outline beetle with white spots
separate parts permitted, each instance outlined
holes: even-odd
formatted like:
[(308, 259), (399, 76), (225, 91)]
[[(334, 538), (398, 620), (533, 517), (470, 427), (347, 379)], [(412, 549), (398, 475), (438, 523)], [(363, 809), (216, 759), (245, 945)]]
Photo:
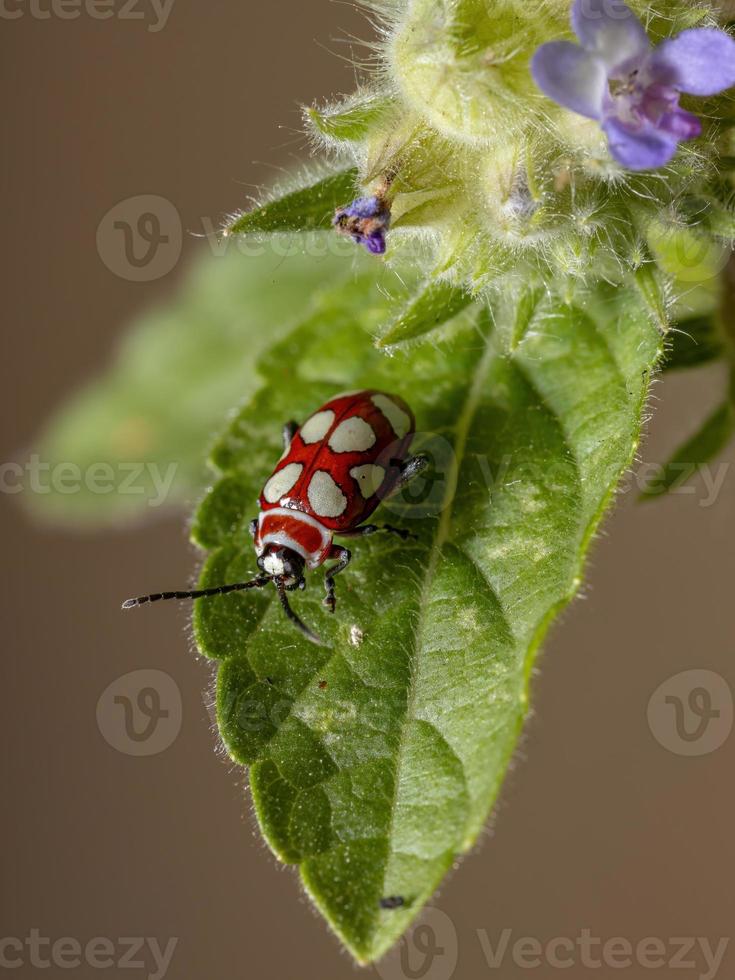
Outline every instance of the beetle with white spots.
[(305, 570), (312, 570), (332, 561), (325, 574), (326, 595), (323, 603), (331, 613), (336, 609), (335, 576), (346, 569), (352, 557), (348, 549), (334, 542), (334, 536), (353, 537), (385, 531), (406, 539), (411, 536), (403, 529), (364, 523), (385, 498), (399, 490), (427, 466), (426, 456), (408, 454), (415, 430), (415, 420), (410, 408), (400, 397), (371, 389), (338, 394), (314, 413), (300, 426), (292, 422), (284, 426), (284, 453), (264, 485), (259, 500), (260, 516), (250, 523), (260, 574), (250, 581), (195, 591), (161, 593), (129, 600), (122, 607), (129, 608), (162, 599), (192, 599), (263, 587), (273, 582), (285, 613), (311, 642), (320, 643), (319, 637), (307, 628), (291, 608), (286, 593), (306, 587)]

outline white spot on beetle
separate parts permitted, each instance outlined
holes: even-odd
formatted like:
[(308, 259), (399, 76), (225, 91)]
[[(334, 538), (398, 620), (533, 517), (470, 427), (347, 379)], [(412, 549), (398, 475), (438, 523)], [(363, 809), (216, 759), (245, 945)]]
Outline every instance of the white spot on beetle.
[(387, 419), (395, 433), (400, 438), (406, 437), (411, 428), (411, 420), (408, 414), (401, 408), (388, 396), (381, 394), (376, 394), (370, 399), (373, 403)]
[(329, 430), (334, 423), (335, 413), (331, 410), (324, 410), (316, 413), (308, 419), (306, 423), (300, 428), (300, 434), (302, 439), (305, 444), (313, 444), (323, 440)]
[(322, 517), (335, 518), (341, 515), (347, 508), (347, 498), (328, 472), (320, 470), (315, 472), (310, 482), (308, 490), (308, 500), (315, 514)]
[(353, 416), (340, 423), (329, 439), (329, 446), (335, 453), (360, 452), (370, 449), (376, 443), (376, 435), (372, 427), (359, 416)]
[(376, 494), (382, 484), (385, 477), (385, 469), (377, 464), (368, 464), (350, 468), (350, 475), (357, 483), (361, 494), (364, 499), (368, 499)]
[(268, 480), (263, 489), (263, 495), (266, 501), (272, 504), (276, 503), (286, 494), (290, 491), (297, 481), (301, 474), (303, 469), (303, 465), (299, 463), (290, 463), (277, 472)]

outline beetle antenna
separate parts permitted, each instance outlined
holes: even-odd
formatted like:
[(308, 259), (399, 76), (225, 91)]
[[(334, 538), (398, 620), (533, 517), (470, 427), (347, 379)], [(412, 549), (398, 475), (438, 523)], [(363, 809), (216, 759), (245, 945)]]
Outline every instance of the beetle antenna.
[(273, 580), (277, 590), (281, 604), (287, 617), (291, 620), (309, 641), (319, 646), (323, 646), (323, 641), (305, 625), (293, 610), (290, 605), (287, 597), (283, 578), (280, 577)]
[(122, 605), (122, 609), (127, 609), (162, 600), (180, 599), (178, 600), (194, 599), (227, 594), (232, 592), (241, 591), (253, 588), (261, 588), (269, 583), (270, 578), (261, 575), (247, 582), (234, 584), (194, 591), (180, 591), (159, 593), (126, 600)]

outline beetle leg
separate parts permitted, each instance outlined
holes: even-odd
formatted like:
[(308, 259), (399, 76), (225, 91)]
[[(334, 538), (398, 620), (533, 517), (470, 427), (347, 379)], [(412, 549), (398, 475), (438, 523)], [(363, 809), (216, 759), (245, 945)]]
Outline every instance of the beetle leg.
[(347, 549), (336, 546), (334, 546), (330, 554), (331, 558), (338, 559), (338, 563), (334, 566), (326, 571), (325, 580), (326, 596), (323, 603), (328, 610), (333, 613), (336, 605), (335, 588), (334, 576), (345, 570), (349, 564), (351, 559), (351, 552)]
[(388, 524), (382, 525), (370, 524), (345, 532), (336, 532), (339, 536), (346, 537), (368, 536), (382, 531), (396, 535), (405, 541), (411, 539), (417, 539), (417, 536), (404, 529), (398, 528)]
[(400, 474), (392, 492), (398, 492), (406, 486), (428, 466), (429, 462), (428, 457), (423, 454), (419, 454), (409, 458), (400, 464)]
[(291, 442), (299, 427), (298, 423), (292, 420), (283, 425), (282, 435), (284, 451), (289, 449)]

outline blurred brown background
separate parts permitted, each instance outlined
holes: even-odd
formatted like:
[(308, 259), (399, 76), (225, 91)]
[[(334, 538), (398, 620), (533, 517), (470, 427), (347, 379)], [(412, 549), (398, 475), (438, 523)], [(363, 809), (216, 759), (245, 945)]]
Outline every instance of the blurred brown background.
[[(180, 517), (144, 529), (80, 535), (33, 525), (12, 497), (4, 496), (2, 510), (5, 574), (3, 854), (5, 888), (0, 937), (25, 940), (34, 928), (50, 939), (106, 937), (118, 946), (119, 937), (179, 938), (167, 975), (173, 980), (341, 978), (356, 972), (300, 893), (292, 873), (279, 869), (257, 836), (239, 773), (218, 756), (203, 696), (210, 669), (191, 656), (185, 613), (174, 605), (145, 617), (121, 617), (118, 602), (145, 582), (188, 582), (194, 557)], [(504, 929), (545, 942), (555, 937), (658, 938), (668, 947), (659, 975), (708, 976), (700, 945), (675, 969), (670, 937), (706, 937), (714, 948), (734, 931), (733, 840), (735, 737), (702, 757), (680, 756), (655, 739), (646, 720), (649, 697), (669, 677), (693, 668), (713, 671), (735, 690), (735, 472), (731, 450), (722, 489), (711, 507), (703, 484), (660, 503), (637, 506), (627, 493), (595, 549), (585, 600), (577, 602), (552, 633), (535, 686), (535, 712), (486, 841), (443, 888), (435, 903), (450, 919), (417, 934), (411, 954), (381, 968), (385, 977), (556, 977), (552, 964), (524, 970), (509, 954), (499, 969), (488, 966), (478, 929), (495, 947)], [(265, 4), (176, 0), (163, 29), (146, 0), (134, 7), (146, 20), (38, 18), (49, 6), (7, 2), (2, 20), (5, 323), (2, 461), (22, 456), (60, 400), (107, 363), (130, 315), (175, 289), (201, 242), (187, 237), (182, 260), (170, 275), (149, 284), (117, 279), (100, 260), (94, 239), (99, 221), (114, 204), (133, 195), (160, 194), (174, 202), (188, 230), (244, 203), (251, 183), (263, 183), (303, 152), (297, 104), (353, 88), (343, 34), (366, 35), (368, 25), (350, 5), (319, 0)], [(182, 695), (182, 730), (168, 750), (144, 759), (125, 755), (105, 742), (96, 723), (96, 703), (111, 681), (139, 667), (166, 671)], [(721, 380), (716, 369), (659, 384), (657, 412), (643, 456), (661, 460), (717, 400)], [(29, 946), (2, 949), (23, 977), (36, 975)], [(97, 977), (99, 967), (46, 968), (45, 976)], [(115, 965), (106, 974), (145, 977), (156, 971), (148, 951), (145, 968)], [(716, 975), (730, 978), (735, 970), (735, 939)], [(609, 975), (579, 961), (566, 976)], [(618, 972), (630, 977), (650, 976), (640, 962)], [(677, 739), (659, 723), (664, 744)]]

